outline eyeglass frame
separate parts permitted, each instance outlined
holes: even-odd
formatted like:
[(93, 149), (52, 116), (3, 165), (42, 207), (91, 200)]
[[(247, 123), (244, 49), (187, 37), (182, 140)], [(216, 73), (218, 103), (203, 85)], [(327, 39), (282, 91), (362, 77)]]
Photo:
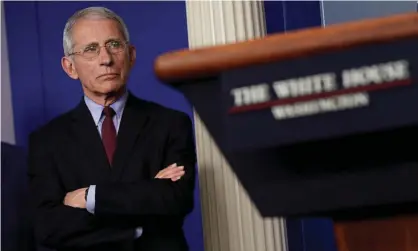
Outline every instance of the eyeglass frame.
[[(127, 45), (129, 44), (129, 41), (118, 40), (116, 39), (112, 39), (108, 41), (103, 45), (98, 45), (97, 43), (98, 48), (95, 56), (91, 57), (87, 57), (83, 54), (85, 53), (84, 50), (88, 47), (95, 43), (93, 43), (86, 45), (79, 51), (69, 53), (68, 56), (78, 55), (81, 56), (86, 59), (92, 59), (100, 55), (101, 49), (102, 47), (106, 47), (106, 51), (107, 49), (108, 53), (113, 54), (111, 55), (117, 54), (125, 50)], [(115, 52), (112, 53), (107, 46), (107, 45), (112, 42), (119, 42), (125, 46), (121, 51)]]

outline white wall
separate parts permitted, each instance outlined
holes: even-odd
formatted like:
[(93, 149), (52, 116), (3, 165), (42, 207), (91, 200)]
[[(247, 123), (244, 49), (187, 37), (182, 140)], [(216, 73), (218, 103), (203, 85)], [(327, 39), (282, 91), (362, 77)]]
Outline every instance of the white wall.
[(4, 10), (3, 2), (1, 2), (1, 141), (2, 141), (14, 144), (15, 142), (14, 122), (13, 117), (12, 100), (10, 78), (8, 56), (6, 30)]

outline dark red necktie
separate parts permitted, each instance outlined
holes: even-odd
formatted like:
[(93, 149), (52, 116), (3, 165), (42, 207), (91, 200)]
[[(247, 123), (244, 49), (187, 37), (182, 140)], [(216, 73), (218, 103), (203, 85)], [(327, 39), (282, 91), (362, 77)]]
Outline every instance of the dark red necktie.
[(105, 117), (105, 118), (102, 125), (102, 139), (105, 149), (109, 163), (112, 165), (113, 156), (116, 148), (116, 130), (113, 121), (113, 117), (115, 114), (115, 112), (111, 107), (107, 106), (103, 109), (103, 113)]

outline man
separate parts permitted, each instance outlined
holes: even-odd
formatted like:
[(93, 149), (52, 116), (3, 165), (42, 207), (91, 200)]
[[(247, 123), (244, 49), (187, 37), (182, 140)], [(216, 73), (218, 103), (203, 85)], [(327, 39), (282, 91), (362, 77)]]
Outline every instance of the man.
[(182, 227), (185, 216), (192, 211), (196, 160), (191, 122), (187, 115), (135, 97), (127, 91), (126, 82), (136, 57), (135, 48), (129, 41), (128, 31), (122, 19), (110, 10), (99, 7), (91, 7), (75, 13), (68, 21), (64, 30), (64, 56), (62, 60), (62, 68), (72, 79), (79, 79), (85, 95), (77, 107), (53, 120), (30, 136), (29, 164), (30, 185), (35, 213), (35, 228), (37, 240), (43, 245), (60, 250), (112, 250), (123, 251), (128, 250), (149, 251), (188, 250)]

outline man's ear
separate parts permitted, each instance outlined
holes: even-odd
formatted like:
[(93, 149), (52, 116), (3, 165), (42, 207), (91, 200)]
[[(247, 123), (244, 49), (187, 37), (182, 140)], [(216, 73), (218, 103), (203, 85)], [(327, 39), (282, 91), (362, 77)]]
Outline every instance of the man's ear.
[(70, 78), (74, 79), (78, 79), (78, 75), (76, 70), (74, 66), (74, 63), (71, 58), (67, 57), (63, 57), (61, 61), (62, 67), (63, 69), (67, 74)]
[(136, 49), (132, 44), (129, 48), (129, 63), (131, 69), (134, 65), (136, 60)]

